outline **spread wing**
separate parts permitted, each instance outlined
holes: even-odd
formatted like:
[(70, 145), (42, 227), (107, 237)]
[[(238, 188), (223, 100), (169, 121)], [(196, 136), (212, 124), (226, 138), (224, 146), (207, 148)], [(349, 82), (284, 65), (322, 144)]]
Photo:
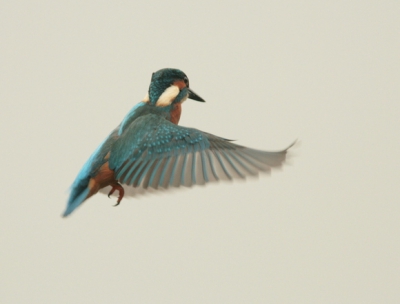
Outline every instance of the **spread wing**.
[(151, 187), (157, 189), (158, 187), (167, 188), (172, 186), (177, 187), (181, 185), (188, 186), (226, 179), (241, 178), (251, 175), (256, 175), (260, 172), (269, 172), (272, 167), (280, 167), (285, 160), (288, 148), (281, 151), (273, 152), (260, 151), (237, 145), (225, 139), (195, 129), (178, 126), (157, 115), (149, 114), (136, 119), (120, 136), (111, 149), (109, 163), (110, 168), (115, 172), (116, 178), (120, 183), (136, 187), (140, 186), (145, 188)]

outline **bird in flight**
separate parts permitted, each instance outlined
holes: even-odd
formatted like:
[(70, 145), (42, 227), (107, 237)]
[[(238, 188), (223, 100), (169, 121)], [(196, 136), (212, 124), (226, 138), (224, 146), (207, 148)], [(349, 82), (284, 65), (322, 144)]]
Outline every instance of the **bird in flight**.
[(292, 145), (282, 150), (272, 152), (257, 150), (238, 145), (229, 140), (192, 128), (178, 126), (183, 103), (187, 98), (204, 103), (204, 100), (189, 87), (189, 80), (185, 73), (178, 69), (166, 68), (153, 73), (148, 93), (144, 99), (131, 109), (122, 121), (100, 145), (85, 163), (72, 185), (64, 217), (69, 215), (86, 200), (107, 186), (112, 186), (108, 196), (118, 191), (117, 206), (124, 196), (126, 187), (133, 187), (137, 189), (160, 188), (166, 189), (174, 187), (185, 186), (189, 187), (196, 184), (203, 184), (224, 179), (244, 178), (251, 175), (255, 176), (262, 172), (270, 172), (272, 167), (280, 167), (285, 160), (287, 152)]

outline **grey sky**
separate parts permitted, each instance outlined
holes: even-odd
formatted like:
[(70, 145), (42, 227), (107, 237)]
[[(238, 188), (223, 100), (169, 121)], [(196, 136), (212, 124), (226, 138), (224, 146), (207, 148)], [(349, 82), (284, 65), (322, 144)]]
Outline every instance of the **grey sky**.
[[(0, 215), (0, 298), (6, 303), (400, 303), (400, 266), (399, 261), (400, 171), (399, 150), (400, 76), (399, 1), (167, 1), (1, 1), (0, 6), (0, 96), (2, 208)], [(180, 124), (236, 140), (241, 144), (267, 151), (283, 148), (297, 138), (302, 141), (289, 164), (270, 176), (245, 182), (227, 183), (144, 196), (139, 199), (124, 199), (119, 207), (113, 208), (116, 199), (99, 194), (89, 200), (68, 219), (61, 219), (70, 185), (83, 164), (96, 147), (146, 93), (152, 72), (165, 67), (181, 68), (189, 77), (191, 87), (208, 102), (203, 104), (188, 100), (184, 104)]]

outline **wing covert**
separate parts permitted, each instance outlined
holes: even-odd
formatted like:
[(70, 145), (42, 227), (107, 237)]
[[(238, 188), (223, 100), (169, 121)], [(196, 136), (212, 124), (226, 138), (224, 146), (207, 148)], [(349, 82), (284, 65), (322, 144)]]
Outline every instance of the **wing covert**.
[(172, 186), (177, 187), (181, 185), (189, 187), (195, 184), (203, 184), (214, 181), (255, 176), (262, 172), (269, 172), (272, 167), (280, 167), (284, 161), (289, 147), (281, 151), (269, 152), (252, 149), (235, 144), (223, 138), (191, 128), (178, 126), (155, 114), (148, 114), (137, 119), (122, 133), (111, 149), (109, 162), (110, 166), (115, 172), (117, 180), (124, 184), (136, 187), (140, 186), (144, 188), (151, 187), (157, 189), (158, 187), (167, 188)]

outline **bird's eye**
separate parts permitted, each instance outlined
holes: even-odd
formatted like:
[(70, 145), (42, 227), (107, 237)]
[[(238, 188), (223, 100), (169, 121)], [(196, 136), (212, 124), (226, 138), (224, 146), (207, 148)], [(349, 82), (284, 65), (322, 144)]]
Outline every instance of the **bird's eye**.
[(185, 78), (183, 79), (187, 87), (189, 87), (189, 81), (187, 77), (183, 77)]

